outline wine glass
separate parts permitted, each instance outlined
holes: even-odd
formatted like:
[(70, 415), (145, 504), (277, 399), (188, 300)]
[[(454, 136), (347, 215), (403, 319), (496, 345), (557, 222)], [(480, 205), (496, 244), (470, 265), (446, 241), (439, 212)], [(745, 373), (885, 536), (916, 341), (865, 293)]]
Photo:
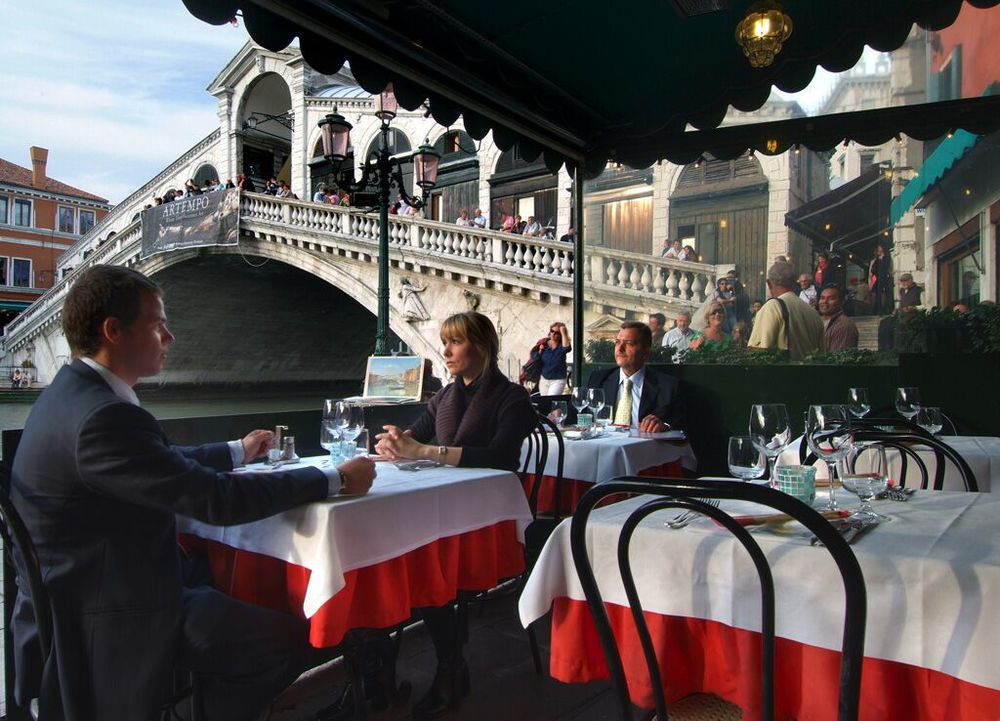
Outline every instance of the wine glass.
[(611, 423), (612, 420), (611, 407), (605, 404), (604, 403), (599, 411), (595, 411), (594, 415), (595, 423), (598, 427), (602, 435), (607, 432), (607, 428)]
[(915, 422), (932, 435), (936, 435), (942, 431), (943, 427), (942, 415), (939, 407), (933, 407), (921, 406), (918, 410), (915, 417)]
[[(857, 495), (860, 501), (860, 506), (850, 517), (861, 520), (884, 520), (886, 517), (874, 511), (869, 502), (878, 494), (886, 490), (888, 485), (888, 464), (884, 446), (876, 443), (867, 445), (850, 453), (843, 461), (845, 472), (840, 475), (842, 486), (848, 491)], [(863, 453), (870, 453), (868, 472), (860, 472), (857, 467), (857, 462)]]
[(788, 413), (784, 404), (754, 404), (751, 411), (749, 426), (749, 433), (758, 449), (767, 457), (768, 477), (774, 484), (774, 465), (776, 458), (780, 455), (791, 440), (791, 433)]
[(596, 419), (601, 410), (605, 407), (605, 400), (603, 390), (599, 388), (589, 388), (587, 394), (588, 405), (591, 409)]
[(578, 414), (586, 408), (588, 404), (587, 395), (588, 397), (588, 389), (584, 387), (574, 387), (572, 391), (571, 401)]
[(320, 445), (330, 454), (332, 459), (334, 455), (333, 452), (334, 448), (340, 444), (340, 428), (331, 421), (325, 420), (320, 423)]
[(807, 412), (805, 434), (807, 445), (816, 456), (827, 462), (830, 493), (827, 510), (837, 510), (834, 481), (836, 474), (835, 470), (837, 461), (847, 456), (853, 446), (854, 436), (846, 407), (842, 405), (812, 405)]
[(353, 442), (364, 427), (364, 411), (361, 405), (354, 403), (345, 403), (346, 408), (344, 412), (344, 424), (342, 430), (342, 436), (345, 441)]
[(763, 453), (750, 436), (734, 436), (729, 438), (728, 445), (728, 462), (729, 472), (734, 476), (744, 481), (760, 478), (764, 473), (767, 466), (767, 461)]
[(919, 389), (915, 387), (900, 387), (896, 389), (895, 400), (895, 406), (900, 415), (911, 421), (916, 415), (921, 404), (921, 401)]
[(335, 399), (325, 399), (323, 405), (323, 414), (322, 416), (323, 420), (332, 420), (336, 414), (337, 404), (342, 402)]
[(850, 388), (848, 394), (848, 409), (852, 415), (859, 419), (863, 418), (871, 409), (867, 388)]
[(552, 401), (548, 418), (554, 422), (558, 428), (562, 428), (567, 416), (568, 412), (566, 401)]

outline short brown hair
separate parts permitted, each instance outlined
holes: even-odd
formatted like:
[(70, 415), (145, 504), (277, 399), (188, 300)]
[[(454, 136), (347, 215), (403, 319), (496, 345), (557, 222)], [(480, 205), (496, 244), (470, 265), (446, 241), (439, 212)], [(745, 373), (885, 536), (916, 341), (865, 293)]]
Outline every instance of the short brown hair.
[(125, 267), (108, 265), (97, 265), (85, 271), (81, 277), (75, 281), (64, 302), (62, 314), (62, 328), (74, 357), (94, 355), (100, 348), (102, 335), (101, 326), (106, 318), (117, 318), (124, 327), (129, 327), (138, 317), (141, 311), (143, 298), (148, 294), (162, 296), (162, 289), (153, 281), (141, 273)]
[(630, 329), (634, 329), (639, 331), (641, 342), (648, 348), (652, 347), (652, 332), (650, 328), (647, 324), (640, 321), (625, 321), (620, 328), (621, 330)]
[(442, 323), (440, 335), (443, 340), (449, 337), (459, 337), (467, 340), (477, 347), (484, 357), (484, 365), (479, 374), (485, 373), (487, 369), (498, 370), (499, 340), (497, 332), (491, 320), (483, 314), (473, 311), (468, 311), (450, 316)]

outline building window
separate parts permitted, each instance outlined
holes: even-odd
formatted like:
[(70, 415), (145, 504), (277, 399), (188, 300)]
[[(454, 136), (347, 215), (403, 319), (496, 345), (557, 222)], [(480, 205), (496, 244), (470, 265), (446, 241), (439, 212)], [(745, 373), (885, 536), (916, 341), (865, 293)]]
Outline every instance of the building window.
[(79, 233), (83, 235), (89, 232), (95, 226), (95, 216), (94, 211), (84, 210), (79, 210)]
[(13, 224), (17, 226), (27, 227), (31, 227), (32, 205), (31, 200), (15, 199), (14, 204), (14, 220)]
[(9, 200), (7, 196), (0, 196), (0, 224), (7, 224), (8, 220), (9, 204)]
[(6, 257), (0, 257), (0, 286), (4, 286), (8, 285), (8, 269), (9, 259)]
[(28, 288), (32, 287), (31, 282), (31, 259), (12, 258), (12, 286), (17, 287)]
[(58, 231), (64, 233), (73, 233), (75, 229), (75, 225), (74, 208), (63, 206), (59, 206), (58, 211)]
[(874, 151), (864, 151), (859, 153), (859, 159), (860, 171), (862, 173), (870, 167), (875, 164), (876, 152)]

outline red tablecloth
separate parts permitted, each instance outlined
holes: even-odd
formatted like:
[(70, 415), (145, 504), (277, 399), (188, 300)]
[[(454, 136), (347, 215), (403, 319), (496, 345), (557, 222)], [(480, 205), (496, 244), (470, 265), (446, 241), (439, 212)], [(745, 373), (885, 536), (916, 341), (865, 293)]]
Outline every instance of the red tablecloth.
[[(760, 636), (755, 632), (741, 630), (713, 621), (645, 613), (660, 663), (668, 703), (697, 691), (712, 692), (742, 707), (746, 721), (760, 721)], [(996, 721), (1000, 716), (1000, 692), (927, 669), (892, 661), (864, 658), (860, 711), (860, 721)], [(775, 718), (815, 721), (835, 721), (840, 662), (838, 652), (779, 638), (776, 642), (775, 686)], [(585, 682), (609, 677), (603, 653), (587, 603), (561, 597), (553, 605), (550, 671), (553, 677), (563, 682)], [(629, 609), (606, 603), (618, 643), (633, 703), (648, 709), (654, 705), (645, 664)]]
[[(562, 510), (560, 516), (570, 516), (581, 498), (593, 485), (592, 483), (564, 478), (562, 482), (561, 497)], [(556, 477), (547, 475), (542, 475), (542, 484), (539, 490), (537, 507), (539, 513), (553, 513), (556, 507)], [(638, 475), (646, 477), (665, 477), (678, 478), (683, 477), (683, 468), (681, 459), (643, 469)], [(530, 499), (535, 480), (535, 474), (529, 474), (525, 476), (524, 485), (526, 495)]]
[[(315, 648), (339, 644), (347, 631), (353, 628), (383, 628), (402, 622), (410, 616), (413, 608), (442, 605), (455, 598), (458, 590), (484, 590), (494, 587), (500, 580), (516, 576), (524, 570), (522, 543), (518, 543), (515, 521), (504, 521), (488, 527), (441, 539), (384, 562), (345, 573), (346, 586), (328, 601), (310, 619), (310, 641)], [(268, 556), (234, 549), (219, 543), (185, 535), (181, 542), (190, 551), (203, 550), (208, 556), (216, 587), (232, 596), (251, 603), (301, 616), (310, 570)]]

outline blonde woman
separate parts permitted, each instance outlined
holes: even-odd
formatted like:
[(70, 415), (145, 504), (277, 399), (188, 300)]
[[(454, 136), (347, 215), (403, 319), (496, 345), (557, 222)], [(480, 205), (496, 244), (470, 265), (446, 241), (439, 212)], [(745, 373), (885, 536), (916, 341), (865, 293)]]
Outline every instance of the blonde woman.
[(706, 325), (702, 335), (692, 340), (691, 345), (692, 350), (702, 347), (719, 347), (729, 345), (732, 341), (731, 335), (725, 331), (726, 319), (726, 309), (720, 301), (714, 301), (708, 305), (706, 313)]

